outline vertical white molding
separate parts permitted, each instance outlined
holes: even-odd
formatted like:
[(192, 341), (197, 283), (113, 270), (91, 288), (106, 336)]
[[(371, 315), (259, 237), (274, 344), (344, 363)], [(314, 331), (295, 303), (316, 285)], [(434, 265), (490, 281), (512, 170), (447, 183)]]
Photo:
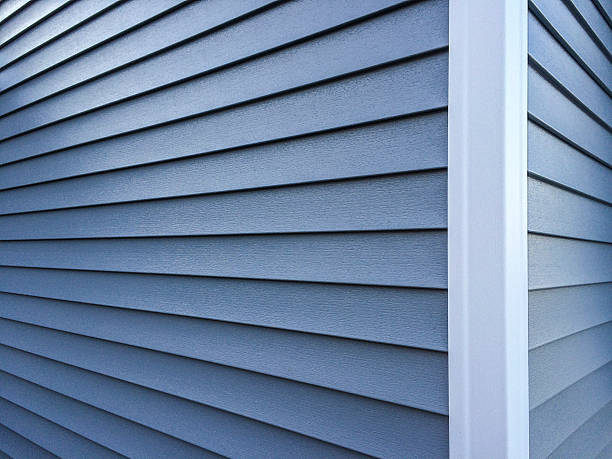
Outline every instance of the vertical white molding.
[(450, 457), (455, 458), (527, 458), (529, 453), (527, 258), (527, 0), (450, 0), (449, 35), (449, 181), (448, 185), (449, 239), (449, 393)]

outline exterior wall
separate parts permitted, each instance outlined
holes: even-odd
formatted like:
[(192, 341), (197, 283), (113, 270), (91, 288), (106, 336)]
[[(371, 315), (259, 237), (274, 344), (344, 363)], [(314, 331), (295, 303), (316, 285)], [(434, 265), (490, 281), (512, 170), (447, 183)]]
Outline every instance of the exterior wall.
[(612, 24), (601, 3), (589, 0), (533, 0), (530, 5), (529, 26), (529, 102), (528, 199), (530, 304), (530, 448), (532, 457), (595, 457), (612, 439), (612, 229), (612, 128), (612, 63)]
[(14, 38), (1, 35), (0, 63), (0, 449), (11, 455), (29, 457), (41, 448), (59, 456), (79, 451), (84, 456), (273, 456), (295, 454), (321, 458), (365, 454), (388, 457), (443, 457), (448, 455), (447, 300), (447, 142), (448, 6), (446, 0), (400, 1), (395, 0), (274, 2), (262, 0), (135, 0), (120, 2), (82, 0), (44, 12), (50, 2), (32, 2), (4, 21), (19, 24), (20, 18), (47, 17)]

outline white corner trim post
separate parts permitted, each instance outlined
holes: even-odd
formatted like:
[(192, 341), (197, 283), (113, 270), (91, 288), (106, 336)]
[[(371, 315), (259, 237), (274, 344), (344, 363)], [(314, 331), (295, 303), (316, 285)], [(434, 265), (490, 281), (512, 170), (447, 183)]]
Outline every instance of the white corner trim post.
[(449, 33), (448, 208), (449, 223), (448, 244), (449, 418), (450, 458), (527, 458), (529, 453), (527, 248), (527, 0), (450, 0)]

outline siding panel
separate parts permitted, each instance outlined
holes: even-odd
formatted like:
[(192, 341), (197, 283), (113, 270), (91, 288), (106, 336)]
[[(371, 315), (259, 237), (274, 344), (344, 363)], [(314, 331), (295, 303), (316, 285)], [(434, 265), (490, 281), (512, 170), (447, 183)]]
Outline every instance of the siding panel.
[[(417, 54), (438, 47), (447, 46), (446, 18), (437, 13), (444, 3), (440, 0), (430, 2), (423, 2), (320, 36), (256, 58), (252, 57), (301, 36), (293, 23), (316, 6), (298, 2), (270, 10), (219, 30), (196, 41), (172, 49), (73, 89), (68, 93), (43, 101), (0, 120), (0, 137), (7, 137), (102, 106), (202, 75), (195, 79), (168, 90), (169, 98), (189, 94), (192, 98), (208, 100), (206, 106), (222, 106), (230, 100), (240, 100), (269, 93)], [(149, 31), (150, 37), (123, 37), (133, 47), (142, 41), (167, 43), (170, 34), (164, 29)], [(208, 11), (189, 11), (197, 7), (215, 10), (211, 2), (197, 2), (181, 14), (188, 19), (201, 17), (213, 22)], [(171, 30), (182, 30), (181, 20), (170, 15), (165, 19)], [(405, 30), (415, 30), (408, 41), (402, 37)], [(237, 62), (241, 64), (234, 70), (218, 71)], [(269, 26), (281, 23), (286, 30), (283, 36), (276, 27)], [(210, 27), (215, 22), (195, 28), (201, 30)], [(96, 62), (103, 62), (106, 58), (95, 55)], [(156, 104), (147, 98), (141, 104)], [(103, 116), (99, 111), (87, 118)], [(260, 38), (255, 41), (250, 39), (255, 33)], [(138, 105), (128, 108), (139, 112)], [(80, 117), (76, 122), (80, 124), (86, 122)], [(138, 46), (138, 54), (143, 53), (142, 46)], [(118, 50), (113, 50), (112, 57), (117, 56)], [(228, 15), (233, 11), (223, 9)]]
[(0, 267), (0, 290), (5, 292), (148, 311), (255, 325), (409, 346), (440, 351), (447, 351), (447, 296), (444, 290), (395, 288), (376, 286), (363, 286), (321, 283), (307, 283), (264, 280), (158, 275)]
[(39, 0), (32, 1), (17, 11), (18, 7), (12, 10), (16, 13), (8, 17), (1, 25), (0, 42), (0, 47), (4, 46), (11, 41), (16, 39), (30, 28), (50, 14), (68, 2), (68, 0)]
[[(192, 235), (267, 233), (276, 232), (353, 231), (407, 229), (430, 229), (446, 227), (446, 171), (436, 172), (266, 189), (143, 202), (12, 215), (0, 217), (0, 239), (35, 239)], [(595, 236), (611, 232), (593, 222)]]
[(609, 204), (612, 203), (612, 170), (599, 162), (583, 154), (548, 131), (530, 121), (528, 128), (528, 169), (531, 176), (539, 177), (569, 189), (603, 201)]
[(52, 40), (70, 31), (72, 28), (77, 27), (84, 21), (93, 19), (92, 17), (99, 14), (108, 8), (119, 3), (117, 0), (80, 0), (80, 1), (67, 3), (65, 7), (57, 11), (35, 27), (30, 29), (17, 40), (12, 41), (4, 46), (0, 55), (0, 70), (12, 64), (18, 59), (20, 59)]
[[(85, 55), (83, 59), (75, 59), (47, 74), (43, 78), (32, 80), (20, 88), (19, 92), (24, 100), (14, 99), (8, 92), (5, 101), (10, 111), (78, 84), (101, 77), (100, 85), (107, 81), (105, 75), (112, 79), (114, 70), (121, 75), (165, 61), (177, 68), (163, 68), (161, 74), (172, 76), (182, 69), (187, 71), (183, 76), (190, 76), (233, 61), (242, 59), (330, 29), (397, 4), (399, 0), (370, 0), (362, 2), (340, 1), (332, 4), (319, 0), (283, 3), (267, 0), (225, 0), (199, 1), (180, 9), (171, 15), (132, 31), (123, 38), (119, 33), (116, 38)], [(144, 83), (165, 77), (145, 72), (140, 74)], [(226, 45), (234, 44), (241, 32), (245, 34), (241, 43), (245, 52)], [(274, 9), (262, 12), (250, 18), (251, 13), (268, 5), (276, 5)], [(97, 24), (90, 27), (94, 32), (100, 30), (104, 33), (107, 24)], [(105, 21), (116, 25), (115, 17), (107, 17)], [(256, 33), (258, 40), (244, 40)], [(174, 63), (167, 60), (174, 56), (179, 57)], [(222, 26), (218, 33), (207, 34)], [(158, 57), (154, 54), (167, 48)], [(131, 83), (132, 92), (139, 92)], [(166, 77), (166, 83), (176, 79)], [(244, 16), (246, 21), (235, 22)], [(111, 94), (122, 89), (113, 88)], [(308, 16), (306, 21), (297, 18)], [(206, 46), (211, 41), (212, 49)]]
[(579, 195), (535, 179), (529, 178), (528, 183), (528, 191), (529, 207), (528, 211), (529, 229), (532, 232), (549, 235), (612, 243), (612, 237), (612, 206)]
[(531, 349), (547, 343), (612, 320), (612, 309), (609, 304), (612, 297), (612, 283), (590, 285), (533, 291), (530, 294), (530, 314), (529, 319), (530, 333), (529, 341)]
[(611, 399), (609, 389), (612, 385), (612, 364), (608, 363), (558, 394), (554, 398), (530, 411), (530, 454), (534, 457), (547, 457), (573, 433), (577, 431), (582, 425), (609, 403)]
[[(171, 147), (157, 143), (159, 137), (141, 135), (141, 141), (147, 152), (147, 157), (140, 156), (143, 162), (163, 160), (165, 155), (192, 156), (153, 164), (134, 164), (138, 150), (123, 145), (119, 150), (131, 155), (123, 158), (110, 156), (111, 149), (74, 149), (0, 167), (0, 177), (5, 188), (21, 187), (11, 191), (0, 192), (0, 205), (3, 213), (27, 211), (199, 194), (307, 182), (447, 167), (447, 120), (446, 111), (421, 115), (357, 126), (240, 148), (198, 155), (197, 144)], [(54, 182), (30, 187), (23, 186), (48, 181)], [(79, 193), (70, 193), (75, 189), (83, 190)], [(126, 169), (107, 170), (121, 167)]]
[[(91, 448), (132, 457), (273, 457), (295, 455), (306, 457), (448, 457), (447, 292), (447, 171), (448, 0), (284, 1), (171, 0), (69, 3), (0, 49), (0, 334), (0, 402), (10, 407), (12, 426), (33, 426), (22, 436), (60, 455), (99, 456)], [(600, 235), (596, 221), (588, 227)]]
[(20, 92), (19, 85), (30, 79), (103, 42), (134, 27), (143, 22), (151, 19), (168, 9), (177, 6), (182, 0), (132, 0), (126, 2), (89, 22), (71, 33), (66, 35), (31, 54), (25, 59), (21, 60), (14, 65), (6, 68), (0, 73), (2, 84), (0, 99), (3, 107), (2, 114), (16, 107), (10, 101), (18, 98)]
[[(0, 264), (14, 266), (176, 274), (190, 275), (349, 283), (431, 288), (446, 288), (447, 279), (446, 260), (446, 235), (444, 231), (384, 232), (259, 235), (159, 238), (98, 239), (46, 241), (13, 241), (0, 243)], [(586, 247), (586, 251), (575, 253), (568, 249), (566, 257), (577, 255), (585, 265), (591, 253), (598, 253), (594, 247)], [(552, 271), (549, 282), (557, 282), (568, 274), (560, 271)], [(596, 279), (607, 274), (593, 271), (589, 279)]]
[(0, 442), (1, 448), (0, 453), (0, 457), (9, 459), (13, 457), (24, 457), (40, 459), (53, 459), (57, 457), (26, 438), (20, 435), (1, 424), (0, 425)]
[[(74, 433), (5, 399), (0, 398), (0, 410), (2, 414), (2, 420), (9, 428), (23, 436), (31, 439), (51, 453), (59, 457), (73, 457), (76, 450), (91, 456), (88, 457), (111, 458), (118, 459), (122, 456)], [(26, 457), (35, 457), (29, 455)]]
[(532, 457), (596, 457), (612, 437), (612, 425), (607, 421), (612, 394), (611, 368), (612, 354), (612, 232), (612, 171), (610, 167), (611, 123), (611, 82), (612, 68), (609, 51), (612, 24), (606, 16), (601, 2), (586, 0), (533, 0), (530, 4), (529, 27), (529, 86), (528, 169), (529, 291), (530, 452)]
[[(446, 372), (447, 372), (446, 354), (418, 349), (404, 349), (393, 346), (320, 336), (213, 321), (198, 320), (166, 315), (79, 304), (61, 301), (2, 294), (2, 317), (99, 338), (103, 338), (124, 343), (313, 384), (445, 414), (447, 410)], [(346, 373), (345, 368), (351, 368), (351, 373)]]
[[(242, 142), (233, 146), (256, 141), (248, 138), (263, 130), (273, 138), (301, 133), (332, 126), (342, 119), (342, 124), (351, 124), (443, 107), (447, 102), (447, 86), (440, 74), (447, 74), (447, 53), (438, 53), (416, 60), (394, 64), (287, 94), (283, 94), (227, 110), (217, 110), (248, 101), (257, 93), (264, 97), (292, 88), (282, 85), (283, 79), (270, 79), (270, 73), (255, 86), (244, 86), (239, 82), (249, 77), (250, 72), (237, 77), (219, 80), (220, 87), (213, 84), (204, 86), (195, 91), (181, 91), (182, 87), (174, 87), (87, 115), (20, 136), (0, 143), (2, 164), (109, 137), (126, 134), (132, 131), (214, 111), (206, 129), (209, 135), (222, 124), (228, 129), (226, 134), (235, 142), (242, 137)], [(166, 110), (146, 110), (152, 106), (165, 106)], [(234, 130), (241, 125), (241, 132)], [(274, 87), (279, 82), (282, 86)]]
[[(21, 355), (19, 360), (14, 350), (12, 358), (4, 361), (0, 370), (0, 396), (7, 400), (54, 422), (61, 424), (74, 431), (126, 456), (153, 457), (162, 455), (179, 455), (183, 457), (206, 457), (206, 451), (193, 445), (163, 434), (139, 424), (88, 404), (20, 377), (4, 371), (7, 367), (18, 366), (17, 372), (22, 376), (34, 372), (27, 354)], [(39, 379), (45, 379), (40, 370), (45, 367), (38, 365), (38, 369), (33, 368)], [(74, 387), (78, 381), (73, 379), (68, 385)], [(53, 374), (60, 375), (57, 369)], [(56, 379), (56, 385), (62, 385)], [(42, 365), (42, 359), (37, 362)], [(105, 429), (99, 429), (102, 424)], [(212, 453), (209, 457), (216, 457)]]
[[(414, 431), (421, 429), (424, 436), (434, 426), (438, 426), (432, 433), (443, 438), (446, 422), (445, 417), (392, 404), (372, 400), (284, 379), (139, 348), (9, 321), (0, 321), (4, 337), (3, 342), (35, 354), (199, 403), (326, 441), (381, 456), (392, 454), (399, 450), (409, 450), (417, 435)], [(410, 426), (413, 435), (406, 435), (406, 426)], [(203, 379), (207, 381), (206, 386), (196, 382)], [(301, 416), (295, 416), (294, 410), (299, 410)]]

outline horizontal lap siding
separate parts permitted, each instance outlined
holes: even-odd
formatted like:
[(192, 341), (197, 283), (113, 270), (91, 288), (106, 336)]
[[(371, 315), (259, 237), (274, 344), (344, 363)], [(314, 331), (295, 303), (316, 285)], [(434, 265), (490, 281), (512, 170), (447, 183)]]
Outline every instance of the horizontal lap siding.
[(530, 443), (531, 457), (594, 457), (603, 453), (612, 438), (611, 410), (612, 392), (612, 160), (610, 155), (612, 142), (612, 62), (611, 58), (612, 30), (604, 9), (596, 0), (534, 0), (530, 3), (529, 24), (529, 88), (528, 175), (529, 279)]
[[(75, 450), (86, 456), (270, 457), (292, 452), (311, 457), (446, 457), (448, 453), (447, 300), (447, 143), (448, 5), (446, 0), (294, 1), (145, 1), (91, 2), (86, 0), (61, 7), (0, 49), (0, 405), (8, 414), (0, 420), (1, 436), (14, 451), (38, 450), (61, 456)], [(597, 219), (586, 228), (598, 235), (606, 232)]]

